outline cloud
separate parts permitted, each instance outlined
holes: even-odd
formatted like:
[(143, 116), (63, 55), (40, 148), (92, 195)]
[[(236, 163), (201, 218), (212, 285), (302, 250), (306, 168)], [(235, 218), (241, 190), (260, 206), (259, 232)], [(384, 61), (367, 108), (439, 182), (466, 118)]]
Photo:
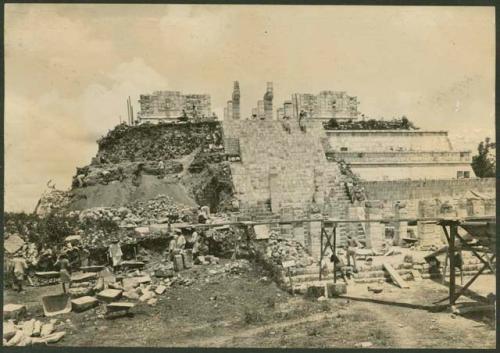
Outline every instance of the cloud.
[[(141, 93), (159, 89), (167, 85), (166, 79), (144, 63), (143, 59), (135, 59), (129, 62), (118, 65), (115, 70), (106, 75), (107, 85), (97, 84), (89, 85), (81, 95), (70, 98), (64, 97), (58, 90), (53, 90), (34, 100), (6, 91), (6, 98), (5, 140), (6, 168), (6, 187), (5, 206), (7, 210), (32, 210), (47, 181), (52, 178), (59, 188), (68, 188), (77, 166), (86, 165), (97, 150), (96, 140), (119, 122), (119, 114), (126, 120), (127, 113), (125, 100), (127, 96), (136, 97)], [(137, 102), (133, 102), (137, 113)]]

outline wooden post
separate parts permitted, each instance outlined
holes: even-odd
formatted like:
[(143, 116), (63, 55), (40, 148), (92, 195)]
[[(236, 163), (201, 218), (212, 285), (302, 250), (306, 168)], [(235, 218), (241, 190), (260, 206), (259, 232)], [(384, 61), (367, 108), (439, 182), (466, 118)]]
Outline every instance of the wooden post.
[[(336, 233), (337, 223), (333, 224), (333, 253), (336, 257), (337, 254), (336, 253)], [(333, 266), (334, 274), (334, 283), (337, 283), (337, 274), (335, 261)]]
[(455, 242), (457, 231), (457, 224), (450, 224), (450, 237), (449, 250), (450, 272), (450, 289), (449, 287), (450, 295), (450, 305), (453, 305), (455, 301), (455, 292), (456, 286), (455, 279), (456, 281), (455, 274), (455, 270), (456, 266), (455, 261)]
[(322, 220), (321, 224), (320, 241), (320, 252), (319, 271), (319, 280), (322, 280), (322, 268), (323, 250), (323, 241), (324, 227), (324, 223)]

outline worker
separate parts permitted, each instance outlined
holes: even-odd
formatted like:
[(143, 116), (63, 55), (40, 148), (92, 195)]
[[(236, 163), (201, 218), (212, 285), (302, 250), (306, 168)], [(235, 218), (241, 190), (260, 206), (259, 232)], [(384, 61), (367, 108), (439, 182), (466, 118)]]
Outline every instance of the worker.
[(86, 248), (82, 247), (81, 246), (79, 253), (80, 265), (81, 267), (85, 267), (89, 266), (89, 261), (90, 253)]
[(199, 235), (197, 231), (195, 229), (191, 236), (190, 243), (189, 241), (190, 245), (191, 249), (192, 249), (193, 259), (195, 259), (198, 257), (199, 253)]
[(177, 236), (176, 239), (176, 244), (175, 246), (177, 251), (180, 252), (184, 250), (186, 245), (186, 240), (180, 229), (176, 229)]
[(25, 278), (25, 273), (28, 268), (28, 265), (25, 259), (18, 253), (13, 259), (11, 263), (11, 269), (13, 284), (14, 289), (19, 292), (23, 292), (23, 282)]
[(352, 259), (352, 263), (353, 263), (352, 267), (354, 272), (357, 272), (356, 259), (356, 251), (359, 244), (355, 239), (353, 239), (351, 235), (348, 235), (347, 238), (346, 250), (347, 266), (351, 266), (351, 257)]
[(306, 132), (306, 124), (305, 126), (306, 121), (305, 120), (306, 116), (306, 112), (302, 110), (299, 115), (299, 127), (302, 132)]
[(109, 246), (108, 251), (109, 257), (112, 261), (113, 271), (117, 272), (116, 271), (122, 260), (122, 256), (123, 256), (122, 250), (118, 240), (115, 238)]
[(168, 248), (168, 260), (171, 261), (173, 260), (173, 256), (175, 255), (176, 251), (176, 246), (178, 234), (174, 232), (174, 233), (171, 237)]
[(83, 187), (84, 185), (84, 179), (85, 175), (83, 174), (79, 174), (76, 177), (77, 182), (78, 180), (78, 187)]
[(330, 260), (333, 264), (334, 266), (334, 270), (344, 281), (347, 285), (347, 277), (350, 277), (350, 266), (345, 266), (344, 262), (335, 254), (331, 254)]
[(207, 215), (203, 211), (201, 205), (198, 209), (198, 223), (203, 224), (205, 224), (206, 223), (208, 219)]
[[(65, 253), (62, 253), (54, 265), (59, 266), (60, 278), (64, 294), (65, 293), (66, 293), (69, 288), (70, 288), (71, 284), (70, 263)], [(68, 289), (67, 287), (66, 289), (66, 284), (68, 284)]]
[(159, 172), (158, 177), (160, 179), (164, 177), (165, 175), (165, 164), (162, 159), (158, 163), (158, 168)]
[(290, 118), (287, 116), (283, 116), (282, 121), (282, 126), (285, 131), (290, 134), (291, 133), (291, 129), (289, 121)]

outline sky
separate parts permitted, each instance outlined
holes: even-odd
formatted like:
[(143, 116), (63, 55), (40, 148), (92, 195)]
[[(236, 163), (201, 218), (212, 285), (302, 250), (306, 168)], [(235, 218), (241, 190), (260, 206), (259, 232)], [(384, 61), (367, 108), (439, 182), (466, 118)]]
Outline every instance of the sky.
[(77, 167), (87, 165), (98, 149), (96, 141), (127, 116), (126, 99), (129, 95), (137, 113), (139, 94), (162, 90), (176, 90), (186, 93), (206, 93), (211, 95), (213, 110), (222, 118), (223, 108), (231, 96), (233, 81), (240, 82), (242, 115), (249, 116), (258, 99), (262, 99), (268, 80), (274, 83), (274, 109), (294, 93), (318, 93), (322, 90), (346, 91), (360, 100), (360, 112), (373, 118), (406, 116), (422, 129), (448, 130), (455, 148), (472, 150), (486, 135), (494, 138), (495, 16), (493, 7), (410, 7), (234, 5), (5, 4), (5, 210), (32, 212), (49, 179), (60, 189), (68, 188)]

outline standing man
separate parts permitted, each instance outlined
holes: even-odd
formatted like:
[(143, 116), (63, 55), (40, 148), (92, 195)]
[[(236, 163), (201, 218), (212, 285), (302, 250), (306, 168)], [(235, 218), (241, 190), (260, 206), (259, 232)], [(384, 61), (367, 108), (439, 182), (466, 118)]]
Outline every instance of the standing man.
[(176, 251), (179, 252), (183, 251), (185, 249), (186, 241), (186, 240), (180, 229), (176, 229), (177, 236), (176, 239)]
[(347, 240), (346, 252), (347, 262), (347, 266), (351, 266), (351, 257), (353, 262), (352, 268), (353, 267), (353, 272), (357, 272), (356, 259), (356, 251), (359, 244), (358, 243), (355, 239), (353, 239), (351, 235), (348, 235)]
[(28, 267), (27, 263), (23, 257), (21, 257), (19, 253), (13, 258), (11, 265), (12, 276), (13, 282), (13, 286), (16, 291), (21, 292), (23, 291), (22, 285), (25, 277), (25, 273)]
[(306, 112), (302, 110), (299, 115), (299, 125), (300, 129), (302, 132), (306, 132), (306, 130), (305, 119), (307, 114)]
[(87, 249), (82, 246), (79, 251), (80, 265), (81, 267), (85, 267), (89, 266), (89, 261), (90, 253)]
[(173, 257), (175, 253), (176, 249), (177, 237), (178, 237), (177, 233), (174, 233), (171, 237), (171, 239), (169, 243), (168, 252), (168, 259), (169, 261), (173, 261)]
[(122, 252), (121, 247), (117, 239), (113, 239), (112, 243), (109, 246), (108, 252), (110, 257), (112, 261), (113, 270), (115, 273), (122, 260), (123, 253)]
[(65, 254), (64, 253), (59, 256), (59, 257), (55, 264), (55, 267), (59, 265), (60, 271), (60, 278), (64, 294), (65, 293), (67, 292), (66, 285), (67, 283), (68, 285), (68, 289), (70, 288), (71, 284), (70, 263)]
[(158, 164), (159, 173), (158, 178), (160, 179), (164, 177), (165, 175), (165, 165), (163, 161), (164, 160), (160, 160)]

